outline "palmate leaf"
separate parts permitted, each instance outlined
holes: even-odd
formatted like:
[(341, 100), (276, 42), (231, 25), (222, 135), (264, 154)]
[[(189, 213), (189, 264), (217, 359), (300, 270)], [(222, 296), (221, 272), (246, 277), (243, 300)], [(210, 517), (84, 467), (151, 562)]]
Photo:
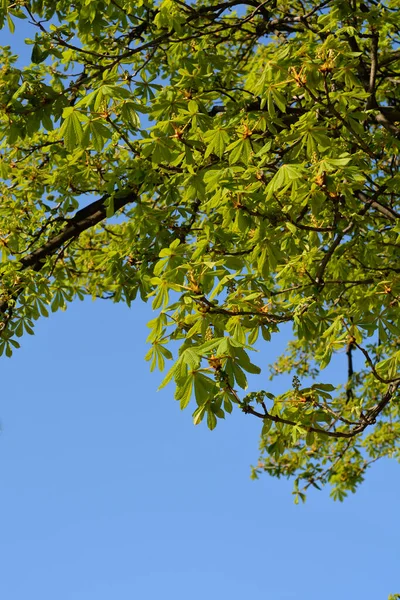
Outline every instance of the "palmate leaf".
[(121, 116), (125, 123), (131, 126), (132, 128), (137, 129), (140, 127), (140, 119), (136, 111), (136, 106), (134, 102), (128, 101), (124, 101), (121, 107)]
[(194, 387), (195, 397), (196, 401), (199, 406), (203, 405), (211, 399), (216, 392), (215, 381), (209, 377), (200, 372), (194, 372)]
[(229, 157), (229, 164), (234, 164), (241, 161), (247, 164), (252, 153), (251, 143), (249, 139), (242, 139), (237, 140), (228, 146), (226, 149), (227, 152), (230, 152)]
[(71, 151), (80, 146), (83, 138), (84, 134), (83, 128), (81, 122), (81, 117), (78, 112), (71, 108), (65, 109), (63, 114), (64, 118), (63, 124), (60, 130), (60, 135), (64, 142), (65, 146), (68, 151)]
[(274, 193), (288, 186), (293, 182), (304, 177), (304, 169), (300, 165), (290, 164), (283, 164), (278, 170), (273, 177), (269, 183), (267, 187), (267, 198), (271, 198)]
[(205, 159), (213, 153), (219, 157), (223, 157), (222, 156), (229, 141), (229, 135), (227, 131), (221, 128), (208, 132), (204, 137), (207, 144), (207, 148), (205, 154)]
[(100, 122), (96, 120), (92, 120), (85, 126), (84, 134), (89, 134), (91, 138), (92, 142), (94, 148), (99, 152), (103, 149), (105, 142), (111, 138), (112, 134), (107, 127)]

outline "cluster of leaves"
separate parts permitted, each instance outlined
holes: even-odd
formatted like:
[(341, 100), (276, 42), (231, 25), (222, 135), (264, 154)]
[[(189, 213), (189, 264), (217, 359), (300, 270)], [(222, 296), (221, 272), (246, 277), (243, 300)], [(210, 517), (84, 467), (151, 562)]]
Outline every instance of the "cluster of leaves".
[[(261, 420), (261, 457), (253, 476), (265, 471), (277, 477), (294, 476), (295, 496), (303, 500), (306, 488), (331, 483), (333, 498), (341, 499), (361, 482), (370, 463), (384, 456), (400, 457), (399, 371), (400, 233), (399, 149), (400, 141), (400, 1), (288, 0), (203, 0), (187, 3), (180, 0), (76, 0), (18, 0), (0, 5), (0, 22), (14, 31), (30, 20), (31, 62), (22, 68), (9, 47), (1, 48), (0, 93), (1, 182), (0, 239), (2, 254), (0, 289), (1, 352), (9, 356), (24, 333), (32, 334), (34, 320), (87, 295), (131, 303), (137, 296), (150, 301), (157, 314), (150, 324), (148, 359), (152, 369), (173, 361), (163, 386), (173, 379), (182, 409), (195, 401), (194, 423), (205, 420), (211, 429), (235, 407)], [(289, 323), (294, 335), (284, 355), (271, 367), (273, 375), (294, 375), (292, 388), (276, 397), (263, 389), (247, 394), (247, 374), (261, 373), (248, 354), (260, 343), (268, 344)], [(341, 386), (303, 381), (318, 376), (338, 353), (346, 358)], [(352, 364), (355, 352), (362, 358), (359, 369)], [(180, 349), (174, 362), (171, 345)]]

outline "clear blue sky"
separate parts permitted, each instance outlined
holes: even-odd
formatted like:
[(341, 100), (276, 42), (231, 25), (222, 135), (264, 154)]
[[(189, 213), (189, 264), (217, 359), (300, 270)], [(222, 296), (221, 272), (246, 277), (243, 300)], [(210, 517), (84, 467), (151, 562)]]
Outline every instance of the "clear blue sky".
[[(155, 392), (161, 376), (150, 373), (144, 359), (147, 320), (152, 317), (150, 308), (138, 303), (132, 308), (88, 300), (71, 304), (65, 313), (58, 313), (38, 323), (35, 336), (26, 338), (11, 360), (1, 358), (0, 445), (0, 598), (6, 600), (197, 600), (211, 599), (250, 600), (376, 600), (400, 590), (400, 570), (398, 501), (400, 466), (387, 461), (374, 466), (357, 494), (341, 504), (331, 502), (328, 492), (311, 491), (306, 505), (294, 506), (289, 483), (264, 477), (258, 482), (249, 481), (249, 465), (257, 460), (259, 423), (249, 416), (234, 413), (213, 432), (192, 425), (189, 411), (181, 412), (172, 397), (173, 387)], [(264, 347), (256, 362), (266, 364), (285, 343), (284, 337)]]
[[(389, 462), (374, 465), (360, 491), (343, 504), (333, 503), (326, 492), (311, 491), (306, 505), (293, 506), (290, 484), (264, 477), (256, 483), (249, 480), (249, 464), (257, 458), (258, 422), (242, 414), (235, 414), (212, 431), (191, 425), (190, 412), (181, 412), (169, 388), (156, 393), (159, 376), (150, 374), (143, 358), (149, 307), (138, 304), (131, 308), (91, 300), (71, 304), (67, 310), (39, 323), (34, 337), (26, 338), (22, 348), (11, 360), (1, 359), (2, 390), (0, 408), (2, 431), (0, 438), (1, 478), (0, 597), (6, 600), (130, 600), (137, 597), (143, 600), (265, 599), (278, 600), (336, 600), (341, 597), (365, 600), (383, 598), (399, 589), (399, 466)], [(268, 360), (269, 347), (260, 358)]]

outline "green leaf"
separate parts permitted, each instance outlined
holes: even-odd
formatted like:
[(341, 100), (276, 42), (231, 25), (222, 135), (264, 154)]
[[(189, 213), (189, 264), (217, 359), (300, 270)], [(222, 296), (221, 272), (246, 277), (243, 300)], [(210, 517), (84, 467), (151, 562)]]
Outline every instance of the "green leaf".
[(133, 128), (136, 129), (140, 128), (140, 120), (138, 115), (136, 111), (136, 104), (130, 101), (126, 101), (122, 104), (121, 111), (121, 116), (124, 121)]
[(48, 53), (44, 51), (41, 50), (40, 46), (36, 43), (35, 43), (32, 49), (31, 58), (32, 63), (36, 64), (40, 64), (41, 63), (45, 60), (48, 55)]
[(106, 209), (106, 216), (107, 218), (111, 218), (114, 214), (115, 213), (114, 202), (114, 198), (115, 197), (111, 196), (105, 201)]
[(166, 386), (173, 378), (179, 370), (181, 366), (183, 361), (181, 356), (172, 366), (165, 377), (160, 385), (159, 384), (158, 390), (160, 390)]
[(213, 391), (215, 387), (215, 382), (201, 373), (197, 372), (198, 373), (194, 373), (194, 388), (196, 401), (199, 406), (206, 403), (210, 398), (210, 396)]
[(72, 110), (72, 111), (68, 113), (60, 130), (60, 135), (64, 142), (65, 147), (68, 151), (72, 151), (81, 144), (83, 136), (83, 128), (78, 115), (76, 111)]
[(111, 138), (111, 132), (103, 124), (98, 121), (92, 120), (94, 121), (90, 121), (88, 125), (92, 139), (93, 147), (99, 152), (101, 152), (103, 148), (106, 141)]
[(190, 401), (192, 395), (193, 387), (193, 376), (188, 377), (183, 384), (176, 389), (175, 398), (180, 401), (180, 406), (181, 410), (185, 409), (188, 405)]
[(238, 385), (243, 389), (247, 389), (247, 379), (242, 369), (236, 364), (234, 364), (233, 369), (235, 379)]
[(329, 391), (333, 391), (337, 388), (331, 384), (328, 384), (316, 383), (311, 386), (311, 389), (321, 390), (329, 392)]
[(215, 415), (210, 408), (207, 411), (207, 425), (210, 430), (212, 430), (216, 427), (217, 423), (217, 419)]
[(264, 419), (263, 424), (261, 435), (262, 436), (266, 436), (269, 432), (273, 424), (273, 421), (270, 419)]
[[(9, 14), (7, 12), (7, 21), (9, 29), (12, 34), (15, 32), (15, 25)], [(32, 62), (34, 62), (33, 59)]]
[(219, 128), (211, 131), (206, 134), (205, 139), (208, 143), (207, 148), (205, 154), (205, 159), (213, 153), (221, 158), (225, 150), (226, 146), (229, 141), (229, 136), (225, 129)]
[(206, 405), (201, 405), (203, 406), (200, 406), (194, 411), (193, 416), (193, 421), (194, 425), (198, 425), (202, 420), (205, 414), (207, 409)]
[(279, 169), (271, 180), (267, 186), (267, 192), (268, 190), (267, 198), (271, 198), (274, 193), (285, 187), (290, 184), (294, 181), (303, 177), (304, 175), (302, 167), (298, 165), (284, 164)]
[(189, 367), (193, 370), (197, 369), (200, 363), (200, 357), (193, 348), (186, 348), (183, 353), (182, 356), (182, 360), (187, 363)]

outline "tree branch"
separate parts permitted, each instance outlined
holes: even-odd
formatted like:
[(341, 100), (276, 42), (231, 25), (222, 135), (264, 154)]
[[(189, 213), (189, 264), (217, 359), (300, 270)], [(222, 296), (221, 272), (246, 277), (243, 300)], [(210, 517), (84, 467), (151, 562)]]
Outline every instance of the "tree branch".
[[(267, 419), (277, 423), (285, 424), (302, 428), (307, 431), (325, 435), (334, 438), (341, 438), (350, 439), (360, 434), (369, 426), (375, 424), (377, 417), (389, 403), (393, 396), (396, 392), (400, 385), (400, 381), (390, 384), (386, 392), (379, 403), (367, 412), (362, 421), (358, 424), (350, 431), (331, 431), (317, 427), (304, 425), (300, 422), (296, 422), (285, 418), (270, 414), (264, 404), (264, 413), (255, 410), (252, 406), (245, 404), (239, 400), (240, 405), (244, 413), (250, 414), (264, 420)], [(235, 396), (237, 397), (236, 391)]]
[(324, 257), (320, 263), (315, 276), (315, 280), (318, 286), (322, 286), (324, 282), (323, 281), (323, 276), (327, 266), (334, 252), (339, 245), (344, 236), (353, 228), (354, 222), (352, 221), (343, 231), (338, 234), (327, 251)]
[[(71, 219), (67, 220), (65, 226), (60, 233), (56, 234), (41, 246), (26, 256), (20, 259), (20, 271), (30, 268), (37, 272), (41, 270), (47, 258), (54, 255), (66, 242), (78, 238), (81, 233), (86, 230), (91, 228), (106, 218), (107, 207), (105, 203), (111, 197), (109, 193), (101, 197), (101, 198), (78, 211)], [(138, 199), (138, 190), (130, 190), (114, 198), (114, 211), (116, 212), (128, 204)], [(0, 302), (0, 313), (4, 313), (10, 306), (10, 297)], [(12, 296), (14, 301), (22, 290), (20, 287)]]
[(400, 214), (393, 209), (389, 207), (384, 205), (376, 200), (376, 198), (370, 198), (361, 191), (356, 191), (355, 194), (359, 200), (360, 200), (365, 204), (372, 207), (383, 215), (392, 220), (396, 220), (400, 218)]

